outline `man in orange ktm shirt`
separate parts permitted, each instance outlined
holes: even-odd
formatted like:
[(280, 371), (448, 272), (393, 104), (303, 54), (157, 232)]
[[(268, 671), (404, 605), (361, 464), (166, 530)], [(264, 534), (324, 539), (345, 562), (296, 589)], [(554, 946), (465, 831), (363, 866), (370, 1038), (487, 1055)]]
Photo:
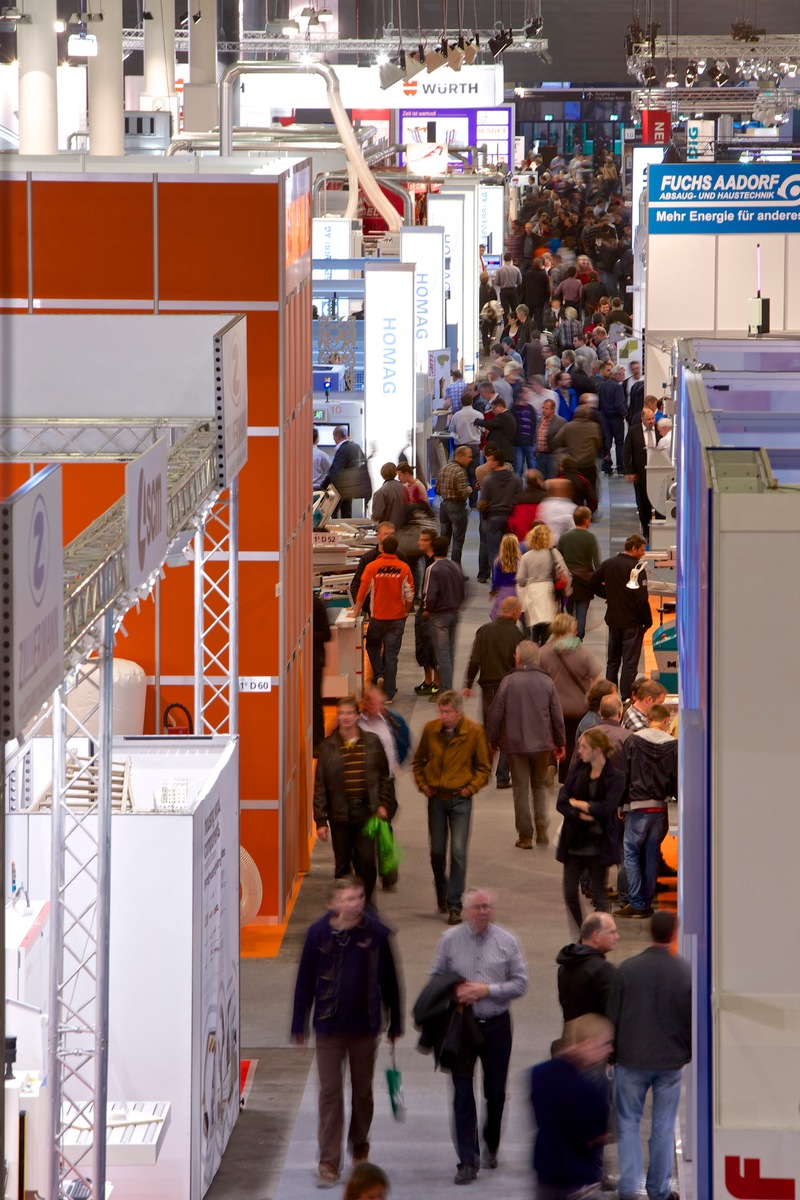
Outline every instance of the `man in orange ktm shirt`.
[(407, 616), (413, 605), (415, 590), (414, 580), (410, 567), (397, 556), (398, 542), (394, 535), (384, 538), (381, 554), (372, 562), (368, 564), (363, 573), (353, 613), (357, 617), (362, 610), (365, 600), (369, 596), (371, 616), (366, 636), (366, 647), (375, 680), (382, 677), (384, 690), (390, 701), (396, 693), (397, 664)]

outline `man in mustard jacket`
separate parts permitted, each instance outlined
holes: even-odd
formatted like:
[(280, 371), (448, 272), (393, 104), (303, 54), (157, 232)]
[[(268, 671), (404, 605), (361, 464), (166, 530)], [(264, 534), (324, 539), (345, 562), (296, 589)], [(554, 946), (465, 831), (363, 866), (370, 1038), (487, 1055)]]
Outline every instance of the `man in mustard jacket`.
[[(462, 896), (465, 889), (467, 856), (473, 797), (487, 783), (491, 773), (491, 761), (483, 727), (463, 716), (463, 699), (456, 691), (444, 691), (438, 698), (439, 718), (425, 725), (413, 763), (416, 786), (428, 799), (428, 815), (431, 861), (439, 912), (449, 912), (449, 925), (461, 923)], [(448, 831), (450, 838), (450, 869), (448, 878), (447, 865)]]

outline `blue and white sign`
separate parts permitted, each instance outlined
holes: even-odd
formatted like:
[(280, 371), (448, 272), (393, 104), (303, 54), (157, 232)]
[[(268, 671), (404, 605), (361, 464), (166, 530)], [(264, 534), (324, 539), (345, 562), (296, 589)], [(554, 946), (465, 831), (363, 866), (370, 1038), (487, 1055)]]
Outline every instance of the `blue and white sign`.
[(402, 263), (412, 263), (415, 267), (415, 307), (414, 330), (415, 358), (418, 370), (424, 370), (427, 363), (428, 352), (441, 346), (445, 339), (444, 306), (444, 232), (441, 228), (430, 226), (403, 227), (400, 233), (400, 258)]
[(377, 259), (364, 265), (365, 307), (365, 408), (366, 446), (374, 488), (381, 486), (380, 469), (385, 462), (397, 462), (400, 451), (413, 440), (415, 396), (414, 321), (414, 265)]
[(648, 232), (652, 234), (783, 233), (800, 231), (800, 169), (797, 164), (754, 164), (652, 165), (648, 172)]
[(464, 298), (465, 196), (453, 192), (428, 195), (427, 215), (429, 222), (444, 229), (444, 273), (447, 322), (458, 327), (458, 357), (464, 357)]
[(64, 677), (64, 603), (61, 468), (50, 466), (36, 474), (0, 506), (0, 514), (5, 531), (4, 556), (8, 563), (0, 590), (0, 614), (5, 632), (6, 651), (0, 667), (0, 739), (7, 740), (17, 737)]

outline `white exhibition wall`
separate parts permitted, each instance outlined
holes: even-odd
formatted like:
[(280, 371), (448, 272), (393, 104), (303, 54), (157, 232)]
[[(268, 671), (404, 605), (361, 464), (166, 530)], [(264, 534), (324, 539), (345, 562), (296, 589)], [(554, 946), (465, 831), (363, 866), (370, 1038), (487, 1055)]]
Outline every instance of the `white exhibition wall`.
[[(115, 738), (113, 761), (130, 757), (134, 812), (113, 814), (111, 842), (111, 900), (109, 1014), (109, 1101), (168, 1101), (171, 1106), (170, 1122), (157, 1163), (152, 1166), (108, 1166), (108, 1177), (119, 1200), (201, 1200), (212, 1180), (238, 1114), (239, 1052), (239, 876), (238, 741), (224, 738)], [(26, 883), (32, 900), (50, 897), (51, 823), (48, 811), (7, 816), (6, 871), (15, 859), (18, 879)], [(187, 780), (190, 811), (180, 814), (156, 813), (154, 797), (166, 779)], [(34, 798), (50, 785), (52, 752), (50, 739), (34, 739), (32, 765)]]

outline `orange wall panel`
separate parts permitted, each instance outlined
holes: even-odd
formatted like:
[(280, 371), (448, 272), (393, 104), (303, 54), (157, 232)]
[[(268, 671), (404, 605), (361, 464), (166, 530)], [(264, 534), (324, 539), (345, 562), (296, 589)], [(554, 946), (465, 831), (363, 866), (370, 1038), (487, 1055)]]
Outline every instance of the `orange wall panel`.
[(280, 600), (274, 593), (280, 578), (280, 567), (278, 562), (244, 562), (239, 563), (239, 670), (241, 675), (267, 675), (280, 677), (282, 673), (278, 640), (280, 613)]
[(278, 353), (279, 341), (279, 330), (281, 315), (278, 311), (256, 312), (247, 312), (248, 356), (248, 423), (252, 426), (277, 426), (280, 418), (280, 362)]
[(261, 694), (239, 694), (239, 730), (241, 741), (249, 746), (249, 754), (240, 766), (240, 789), (242, 799), (260, 799), (277, 800), (279, 791), (279, 761), (280, 745), (279, 734), (280, 696), (278, 688), (269, 693)]
[(261, 913), (265, 915), (273, 915), (284, 909), (279, 896), (279, 881), (277, 867), (279, 851), (279, 814), (277, 810), (251, 810), (243, 809), (240, 815), (240, 833), (242, 844), (252, 856), (261, 874), (264, 892)]
[[(248, 460), (239, 477), (239, 537), (241, 550), (257, 550), (278, 551), (280, 541), (280, 492), (281, 476), (280, 443), (278, 436), (264, 437), (250, 437), (248, 443)], [(287, 460), (287, 465), (293, 469), (294, 464)]]
[[(118, 181), (96, 180), (88, 176), (54, 181), (33, 178), (33, 267), (35, 296), (42, 298), (106, 299), (153, 299), (153, 182), (128, 178)], [(73, 256), (64, 251), (73, 232), (77, 235), (81, 254), (80, 269), (76, 270)]]
[(25, 180), (3, 180), (0, 184), (0, 228), (2, 232), (2, 250), (0, 254), (0, 299), (26, 298), (28, 294), (28, 254), (27, 247), (28, 227), (27, 204), (27, 184)]
[(278, 225), (279, 190), (277, 183), (244, 180), (240, 177), (237, 181), (160, 178), (158, 183), (159, 269), (161, 299), (279, 300), (279, 277), (275, 242)]

